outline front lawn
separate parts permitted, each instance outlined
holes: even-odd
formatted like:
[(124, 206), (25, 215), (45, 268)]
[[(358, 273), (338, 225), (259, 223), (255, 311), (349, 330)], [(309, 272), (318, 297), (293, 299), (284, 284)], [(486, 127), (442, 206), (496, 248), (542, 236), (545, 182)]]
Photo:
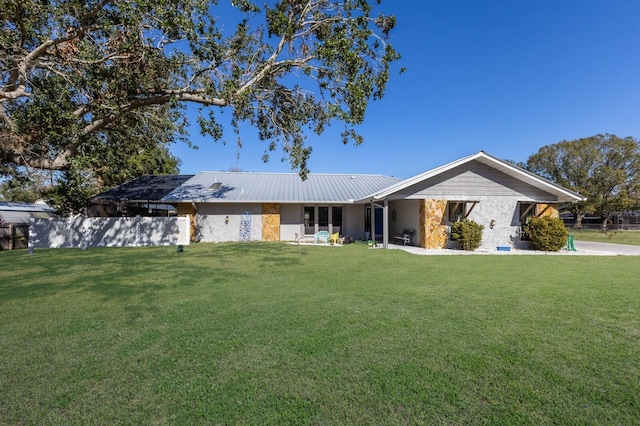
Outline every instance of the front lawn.
[(73, 250), (48, 250), (0, 252), (0, 424), (553, 424), (635, 424), (640, 417), (640, 291), (637, 284), (640, 266), (635, 257), (548, 256), (414, 256), (398, 250), (369, 249), (360, 243), (336, 247), (295, 246), (281, 243), (193, 244), (179, 254), (174, 247)]

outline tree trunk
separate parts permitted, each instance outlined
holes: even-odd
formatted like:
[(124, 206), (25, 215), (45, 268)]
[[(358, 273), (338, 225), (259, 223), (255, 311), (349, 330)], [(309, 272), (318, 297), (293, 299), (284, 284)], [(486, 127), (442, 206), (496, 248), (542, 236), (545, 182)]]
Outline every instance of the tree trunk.
[(601, 232), (605, 232), (605, 234), (608, 230), (608, 226), (609, 216), (608, 212), (604, 211), (601, 214)]

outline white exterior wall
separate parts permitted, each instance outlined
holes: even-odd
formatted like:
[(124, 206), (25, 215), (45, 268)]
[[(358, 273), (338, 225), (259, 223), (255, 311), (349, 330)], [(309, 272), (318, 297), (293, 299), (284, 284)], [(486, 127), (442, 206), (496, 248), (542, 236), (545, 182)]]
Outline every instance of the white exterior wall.
[(188, 245), (190, 222), (188, 217), (176, 217), (168, 218), (164, 217), (102, 218), (77, 217), (61, 219), (30, 219), (29, 248), (76, 248), (99, 247), (150, 246), (157, 245)]
[[(262, 204), (233, 204), (221, 203), (219, 204), (196, 204), (196, 240), (202, 242), (219, 242), (240, 241), (240, 223), (243, 212), (247, 211), (251, 213), (251, 233), (250, 240), (259, 242), (262, 238)], [(228, 223), (225, 223), (227, 216), (229, 219)]]
[[(242, 212), (247, 211), (251, 212), (251, 240), (257, 241), (262, 240), (262, 204), (257, 204), (203, 203), (197, 204), (196, 225), (196, 240), (203, 242), (217, 242), (240, 241), (240, 223)], [(280, 204), (280, 241), (295, 241), (295, 233), (304, 233), (303, 216), (304, 206), (315, 204)], [(355, 239), (364, 239), (364, 205), (342, 204), (343, 221), (341, 234), (350, 236)], [(224, 223), (227, 216), (229, 217), (228, 225)]]
[[(415, 231), (413, 237), (412, 245), (419, 245), (420, 220), (419, 209), (419, 201), (415, 200), (399, 200), (390, 202), (389, 207), (389, 243), (396, 243), (394, 237), (401, 234), (404, 229), (412, 229)], [(396, 213), (396, 220), (391, 219), (394, 209)]]
[(346, 204), (348, 205), (343, 205), (343, 226), (342, 235), (346, 236), (347, 235), (356, 240), (360, 240), (364, 239), (364, 205)]
[(302, 206), (298, 204), (280, 204), (280, 239), (283, 241), (295, 241), (295, 233), (304, 234), (304, 228), (302, 222)]
[[(519, 222), (519, 211), (518, 202), (523, 200), (521, 197), (480, 197), (475, 200), (479, 201), (468, 217), (470, 219), (484, 226), (482, 241), (480, 249), (495, 250), (499, 246), (504, 246), (516, 248), (524, 248), (528, 247), (528, 242), (520, 242), (518, 238)], [(490, 223), (492, 219), (497, 222), (493, 229), (490, 228)]]

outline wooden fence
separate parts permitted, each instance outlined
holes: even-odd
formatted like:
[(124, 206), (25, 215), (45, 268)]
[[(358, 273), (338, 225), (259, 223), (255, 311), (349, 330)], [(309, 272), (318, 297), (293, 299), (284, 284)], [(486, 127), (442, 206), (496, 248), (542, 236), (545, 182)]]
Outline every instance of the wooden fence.
[(23, 224), (2, 223), (4, 224), (0, 224), (0, 250), (5, 250), (26, 249), (28, 245), (28, 225)]

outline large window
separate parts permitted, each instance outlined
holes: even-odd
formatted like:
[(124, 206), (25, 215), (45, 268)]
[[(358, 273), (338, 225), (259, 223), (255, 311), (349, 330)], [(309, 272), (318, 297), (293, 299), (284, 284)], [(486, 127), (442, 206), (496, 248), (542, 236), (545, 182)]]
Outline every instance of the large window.
[(304, 233), (308, 235), (313, 234), (319, 231), (324, 230), (328, 231), (331, 233), (342, 233), (343, 225), (342, 206), (304, 206), (303, 220), (304, 222)]

